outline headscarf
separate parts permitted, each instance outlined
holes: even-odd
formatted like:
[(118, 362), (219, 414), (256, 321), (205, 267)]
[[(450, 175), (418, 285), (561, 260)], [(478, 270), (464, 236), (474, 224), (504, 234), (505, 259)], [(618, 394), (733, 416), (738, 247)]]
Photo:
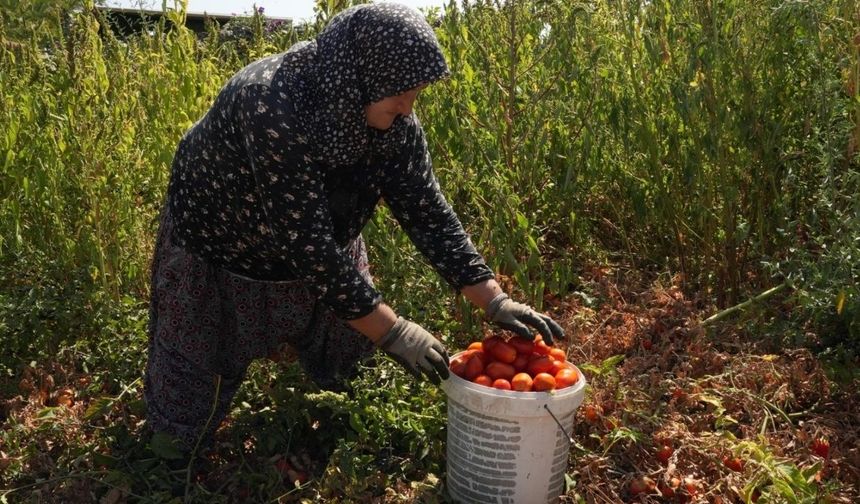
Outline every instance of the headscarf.
[(433, 30), (417, 10), (398, 4), (381, 3), (355, 6), (337, 14), (313, 42), (296, 48), (292, 63), (297, 68), (302, 61), (311, 63), (300, 70), (304, 77), (296, 95), (295, 109), (307, 120), (313, 154), (316, 159), (331, 166), (351, 165), (365, 157), (372, 148), (374, 155), (391, 157), (404, 142), (412, 117), (398, 117), (387, 131), (377, 131), (366, 124), (365, 107), (371, 103), (446, 77), (450, 73)]

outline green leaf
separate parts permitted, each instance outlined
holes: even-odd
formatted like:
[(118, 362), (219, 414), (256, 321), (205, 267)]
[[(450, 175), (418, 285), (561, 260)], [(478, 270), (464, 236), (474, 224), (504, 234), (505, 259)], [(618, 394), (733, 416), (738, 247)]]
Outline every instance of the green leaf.
[(111, 468), (115, 466), (118, 461), (118, 459), (102, 453), (96, 452), (92, 454), (93, 458), (93, 462), (98, 465), (102, 465)]
[(153, 435), (150, 441), (150, 447), (155, 455), (163, 459), (172, 460), (177, 460), (183, 458), (183, 453), (177, 444), (177, 440), (172, 436), (162, 432), (158, 432)]
[(96, 417), (105, 415), (109, 412), (113, 405), (113, 399), (109, 397), (102, 397), (95, 400), (90, 403), (85, 412), (84, 417), (86, 420), (90, 420)]

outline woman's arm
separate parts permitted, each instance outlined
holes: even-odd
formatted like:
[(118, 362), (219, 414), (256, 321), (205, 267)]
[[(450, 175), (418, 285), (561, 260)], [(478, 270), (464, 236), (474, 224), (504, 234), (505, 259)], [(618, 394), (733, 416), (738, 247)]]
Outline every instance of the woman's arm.
[(373, 343), (378, 345), (380, 340), (391, 330), (397, 320), (397, 316), (393, 310), (387, 305), (383, 303), (379, 303), (374, 310), (365, 316), (347, 321), (349, 325), (372, 341)]
[(503, 292), (498, 283), (493, 279), (488, 279), (477, 284), (464, 286), (460, 291), (472, 304), (480, 308), (486, 312), (489, 304), (492, 299)]
[[(391, 161), (386, 167), (382, 194), (384, 201), (414, 245), (446, 281), (457, 290), (461, 290), (466, 286), (474, 286), (494, 278), (494, 274), (475, 248), (454, 211), (446, 200), (435, 177), (423, 130), (414, 115), (408, 118), (412, 123), (403, 149), (398, 159)], [(479, 288), (475, 291), (479, 293), (484, 291)]]

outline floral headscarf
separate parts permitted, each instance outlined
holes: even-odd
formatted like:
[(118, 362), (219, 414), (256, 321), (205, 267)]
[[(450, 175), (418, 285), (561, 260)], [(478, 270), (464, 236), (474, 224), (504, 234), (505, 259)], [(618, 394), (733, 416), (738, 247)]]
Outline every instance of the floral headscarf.
[(295, 65), (304, 76), (301, 85), (294, 89), (296, 110), (308, 120), (314, 156), (320, 161), (332, 166), (351, 165), (363, 158), (373, 148), (374, 154), (390, 157), (403, 142), (412, 117), (398, 117), (387, 131), (377, 131), (366, 125), (365, 106), (386, 97), (397, 95), (425, 83), (430, 83), (445, 77), (450, 73), (433, 30), (418, 11), (400, 4), (381, 3), (355, 6), (338, 14), (315, 40), (292, 49), (292, 60), (285, 63)]

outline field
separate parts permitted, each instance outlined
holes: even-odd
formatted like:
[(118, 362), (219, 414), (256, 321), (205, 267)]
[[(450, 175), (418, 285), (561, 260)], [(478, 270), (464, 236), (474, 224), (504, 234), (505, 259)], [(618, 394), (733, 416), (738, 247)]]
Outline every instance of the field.
[[(449, 200), (508, 293), (553, 315), (568, 333), (559, 344), (590, 380), (586, 400), (577, 413), (563, 502), (859, 502), (860, 498), (860, 30), (860, 8), (854, 0), (541, 0), (450, 4), (445, 15), (428, 11), (453, 75), (423, 92), (416, 107), (430, 142), (436, 173)], [(0, 502), (445, 502), (445, 394), (430, 383), (415, 382), (392, 361), (379, 357), (341, 393), (319, 391), (304, 376), (289, 349), (253, 366), (213, 444), (188, 465), (164, 438), (147, 434), (141, 379), (146, 356), (149, 261), (173, 152), (182, 133), (205, 112), (225, 80), (250, 60), (279, 52), (318, 31), (347, 1), (319, 1), (317, 21), (303, 30), (269, 21), (260, 11), (197, 35), (184, 27), (182, 5), (138, 34), (118, 34), (90, 0), (0, 0)], [(383, 206), (365, 230), (377, 285), (397, 312), (427, 327), (454, 352), (494, 330), (423, 261)]]

